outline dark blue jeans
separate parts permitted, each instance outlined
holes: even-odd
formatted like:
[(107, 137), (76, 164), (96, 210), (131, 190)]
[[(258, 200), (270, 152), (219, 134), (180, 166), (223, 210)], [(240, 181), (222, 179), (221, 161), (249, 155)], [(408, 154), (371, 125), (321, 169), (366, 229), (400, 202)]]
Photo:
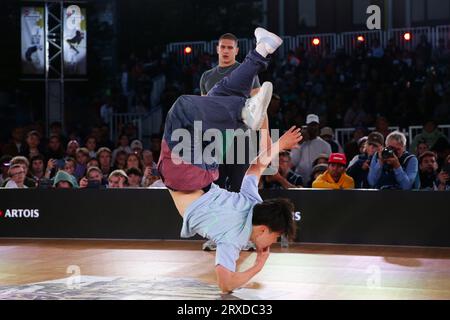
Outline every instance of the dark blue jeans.
[[(192, 163), (194, 158), (194, 146), (203, 147), (202, 135), (194, 139), (194, 121), (201, 121), (201, 134), (210, 129), (217, 129), (223, 131), (227, 129), (236, 129), (244, 127), (241, 117), (242, 109), (251, 90), (254, 77), (268, 66), (269, 60), (260, 55), (253, 49), (247, 56), (242, 64), (229, 75), (217, 83), (209, 92), (207, 96), (183, 95), (178, 98), (168, 113), (166, 120), (161, 153), (158, 166), (161, 175), (166, 186), (179, 191), (188, 191), (202, 189), (218, 178), (218, 163)], [(187, 129), (191, 134), (191, 155), (182, 155), (183, 163), (174, 163), (174, 158), (181, 159), (170, 151), (181, 142), (172, 140), (172, 133), (178, 129)]]

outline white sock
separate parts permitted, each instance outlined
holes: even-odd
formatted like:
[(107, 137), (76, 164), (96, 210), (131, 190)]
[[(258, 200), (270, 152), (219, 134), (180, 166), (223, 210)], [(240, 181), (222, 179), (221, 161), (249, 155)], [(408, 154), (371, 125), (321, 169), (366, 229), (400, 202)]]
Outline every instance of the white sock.
[(266, 58), (269, 54), (269, 53), (266, 48), (264, 43), (260, 42), (262, 43), (257, 44), (256, 48), (255, 49), (257, 53), (259, 53), (262, 57)]

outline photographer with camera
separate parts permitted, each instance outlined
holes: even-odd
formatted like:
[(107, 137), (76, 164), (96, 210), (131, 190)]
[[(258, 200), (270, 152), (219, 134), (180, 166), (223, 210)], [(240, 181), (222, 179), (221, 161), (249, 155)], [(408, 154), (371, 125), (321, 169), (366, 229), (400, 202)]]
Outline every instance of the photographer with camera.
[(400, 189), (405, 190), (418, 189), (420, 186), (420, 181), (418, 173), (418, 160), (416, 156), (406, 151), (406, 138), (404, 134), (398, 131), (394, 131), (386, 137), (386, 147), (378, 151), (372, 158), (369, 169), (368, 180), (370, 186), (377, 189)]
[(98, 189), (103, 188), (109, 183), (103, 178), (103, 174), (101, 169), (99, 167), (93, 166), (87, 169), (86, 177), (85, 177), (81, 179), (79, 184), (80, 188)]

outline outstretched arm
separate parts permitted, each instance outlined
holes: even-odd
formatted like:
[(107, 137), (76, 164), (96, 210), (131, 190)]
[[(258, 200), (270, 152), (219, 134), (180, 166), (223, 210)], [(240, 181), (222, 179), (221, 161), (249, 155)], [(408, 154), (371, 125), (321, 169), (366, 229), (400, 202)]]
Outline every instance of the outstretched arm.
[(301, 129), (293, 126), (277, 141), (273, 143), (268, 141), (271, 141), (267, 130), (260, 130), (261, 138), (261, 151), (257, 158), (252, 162), (249, 168), (246, 173), (246, 175), (255, 175), (259, 180), (263, 172), (274, 158), (278, 156), (279, 152), (291, 149), (297, 147), (298, 143), (302, 140)]

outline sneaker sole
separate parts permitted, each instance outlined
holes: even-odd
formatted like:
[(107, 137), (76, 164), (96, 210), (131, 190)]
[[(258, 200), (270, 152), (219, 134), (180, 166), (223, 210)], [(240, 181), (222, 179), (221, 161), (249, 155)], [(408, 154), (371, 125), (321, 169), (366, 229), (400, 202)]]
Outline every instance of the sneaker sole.
[(263, 95), (261, 114), (261, 119), (257, 126), (258, 127), (254, 130), (259, 130), (261, 127), (264, 121), (265, 116), (264, 116), (266, 113), (272, 97), (273, 90), (273, 86), (271, 82), (264, 82), (261, 88), (261, 91), (264, 91), (264, 97)]
[(255, 29), (255, 38), (257, 33), (261, 33), (260, 41), (256, 43), (263, 42), (270, 46), (275, 50), (280, 46), (282, 45), (283, 41), (284, 40), (277, 35), (266, 30), (266, 29), (259, 27)]

